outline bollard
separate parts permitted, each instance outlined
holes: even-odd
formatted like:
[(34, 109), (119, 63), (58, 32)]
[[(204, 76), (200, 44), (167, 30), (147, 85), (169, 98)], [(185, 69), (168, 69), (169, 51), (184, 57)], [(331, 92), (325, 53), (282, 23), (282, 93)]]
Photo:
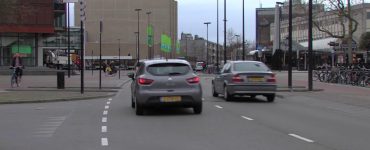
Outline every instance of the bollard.
[(64, 89), (65, 87), (65, 72), (57, 72), (57, 89)]

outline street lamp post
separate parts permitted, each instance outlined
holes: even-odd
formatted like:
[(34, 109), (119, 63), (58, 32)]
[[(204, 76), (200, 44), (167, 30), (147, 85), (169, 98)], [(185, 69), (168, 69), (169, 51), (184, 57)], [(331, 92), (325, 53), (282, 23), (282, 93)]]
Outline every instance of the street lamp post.
[(68, 78), (70, 78), (71, 74), (71, 69), (70, 65), (71, 67), (70, 60), (70, 16), (69, 1), (67, 4), (67, 12), (68, 16), (67, 23), (67, 40), (68, 40), (67, 45), (67, 49), (68, 65)]
[(312, 32), (312, 27), (313, 23), (312, 22), (313, 18), (312, 13), (312, 0), (309, 0), (309, 13), (308, 36), (308, 48), (309, 62), (308, 79), (308, 85), (309, 91), (312, 91), (313, 89), (313, 69), (314, 65), (313, 58), (313, 50), (312, 39), (313, 41)]
[(143, 9), (135, 9), (135, 11), (137, 11), (138, 22), (136, 23), (138, 23), (137, 26), (137, 62), (139, 62), (140, 58), (140, 26), (139, 28), (140, 24), (139, 25), (140, 21), (140, 11)]
[(135, 36), (136, 44), (136, 52), (137, 62), (139, 62), (139, 57), (138, 44), (138, 32), (134, 32)]
[(227, 25), (226, 21), (227, 23), (226, 12), (226, 0), (224, 0), (224, 66), (226, 63), (226, 58), (227, 60), (226, 55), (226, 30), (227, 26), (225, 25)]
[(243, 39), (242, 44), (243, 44), (242, 47), (243, 52), (242, 53), (242, 58), (243, 62), (245, 59), (245, 5), (244, 0), (243, 1), (243, 16), (242, 14), (243, 18), (242, 21), (243, 19), (243, 34), (242, 41)]
[[(148, 59), (152, 59), (153, 58), (151, 50), (150, 46), (151, 48), (149, 38), (153, 38), (148, 36), (151, 36), (149, 34), (149, 32), (147, 36), (149, 37), (147, 37), (148, 39), (147, 43), (148, 41), (147, 45), (148, 43)], [(150, 14), (153, 12), (148, 11), (150, 12), (145, 13), (148, 15), (148, 29), (150, 26)]]
[(102, 32), (103, 24), (102, 20), (100, 20), (99, 27), (100, 27), (99, 30), (99, 89), (102, 89), (102, 74), (101, 76), (102, 72), (102, 43), (101, 45), (102, 41)]
[(120, 43), (120, 39), (118, 39), (118, 46), (119, 44), (118, 51), (118, 60), (119, 64), (118, 62), (119, 66), (118, 64), (119, 76), (119, 80), (121, 75), (120, 69), (121, 70), (120, 66), (121, 68), (121, 57), (120, 59), (121, 54)]
[(207, 40), (206, 44), (207, 42), (206, 49), (206, 54), (207, 52), (206, 57), (206, 64), (208, 68), (209, 61), (209, 57), (208, 59), (209, 55), (209, 51), (208, 53), (209, 49), (209, 45), (208, 36), (208, 27), (210, 23), (211, 25), (211, 22), (207, 22), (203, 23), (206, 24), (207, 28)]
[(217, 0), (217, 39), (216, 54), (216, 70), (219, 71), (219, 0)]
[(292, 0), (289, 0), (289, 29), (288, 27), (289, 33), (288, 39), (289, 43), (288, 60), (288, 86), (290, 90), (292, 87), (292, 57), (291, 59), (292, 55)]

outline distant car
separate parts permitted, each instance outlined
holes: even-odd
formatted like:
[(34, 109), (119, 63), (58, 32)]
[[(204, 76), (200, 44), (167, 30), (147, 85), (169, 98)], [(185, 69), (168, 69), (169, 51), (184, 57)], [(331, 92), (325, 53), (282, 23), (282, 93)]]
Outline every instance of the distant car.
[(195, 66), (195, 71), (202, 71), (204, 69), (205, 63), (203, 62), (197, 62)]
[(232, 100), (234, 95), (247, 95), (253, 97), (257, 95), (262, 95), (266, 97), (269, 102), (273, 102), (275, 98), (275, 93), (277, 88), (275, 75), (264, 63), (256, 61), (231, 61), (224, 65), (224, 66), (220, 73), (216, 75), (215, 79), (212, 80), (212, 93), (215, 98), (220, 94), (224, 95), (224, 100), (228, 101)]
[(137, 69), (136, 73), (128, 73), (128, 76), (133, 79), (131, 86), (132, 103), (132, 107), (135, 108), (137, 115), (144, 115), (144, 109), (150, 107), (176, 107), (193, 108), (194, 114), (200, 114), (202, 111), (202, 91), (199, 77), (193, 73), (192, 69), (190, 65), (187, 61), (184, 60), (174, 59), (162, 60), (148, 60), (142, 61), (137, 64)]

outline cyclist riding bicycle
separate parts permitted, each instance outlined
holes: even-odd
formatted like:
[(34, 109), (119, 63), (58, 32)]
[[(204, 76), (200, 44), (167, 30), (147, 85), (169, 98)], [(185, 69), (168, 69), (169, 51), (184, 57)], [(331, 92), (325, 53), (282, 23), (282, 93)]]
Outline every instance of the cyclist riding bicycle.
[(19, 53), (16, 53), (13, 57), (11, 65), (11, 68), (16, 69), (15, 72), (16, 73), (17, 73), (18, 80), (18, 84), (20, 83), (23, 73), (23, 69), (22, 58), (21, 58)]

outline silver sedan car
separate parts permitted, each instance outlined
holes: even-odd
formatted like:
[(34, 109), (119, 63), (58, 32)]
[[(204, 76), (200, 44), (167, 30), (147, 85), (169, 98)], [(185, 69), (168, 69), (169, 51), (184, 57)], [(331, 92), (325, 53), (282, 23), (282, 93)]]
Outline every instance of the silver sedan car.
[(275, 98), (276, 87), (277, 88), (275, 75), (264, 63), (256, 61), (232, 61), (225, 64), (222, 70), (216, 76), (212, 81), (212, 90), (213, 96), (217, 97), (220, 94), (224, 95), (224, 100), (228, 101), (232, 100), (234, 95), (248, 95), (253, 98), (257, 95), (262, 95), (266, 97), (269, 102), (273, 102)]
[(132, 107), (135, 108), (137, 115), (144, 115), (144, 109), (150, 107), (174, 107), (193, 108), (195, 114), (200, 114), (202, 111), (202, 90), (199, 77), (192, 70), (190, 63), (184, 60), (176, 59), (162, 59), (158, 60), (148, 60), (140, 61), (136, 66), (136, 73), (129, 73), (128, 75), (133, 81), (131, 85)]

